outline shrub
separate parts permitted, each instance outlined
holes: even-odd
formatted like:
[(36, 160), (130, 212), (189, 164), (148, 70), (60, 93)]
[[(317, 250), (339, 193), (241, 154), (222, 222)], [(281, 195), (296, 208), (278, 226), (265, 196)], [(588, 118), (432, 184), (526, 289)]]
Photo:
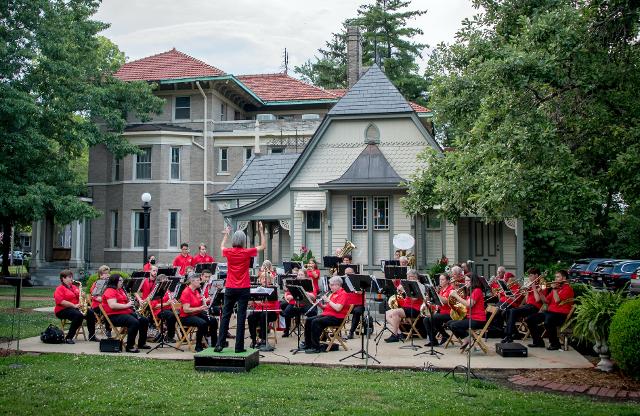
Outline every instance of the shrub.
[(575, 314), (572, 320), (573, 326), (573, 335), (578, 338), (598, 343), (607, 341), (611, 322), (617, 311), (626, 299), (621, 291), (614, 292), (594, 290), (588, 290), (578, 297), (579, 304), (576, 308)]
[[(91, 274), (87, 280), (86, 287), (87, 294), (89, 290), (93, 284), (98, 278), (98, 273), (93, 273), (95, 274)], [(112, 269), (111, 274), (115, 274), (116, 273), (121, 275), (125, 280), (129, 278), (130, 277), (129, 273), (122, 271), (117, 270), (113, 270)]]
[(609, 345), (612, 356), (624, 373), (640, 380), (640, 343), (637, 341), (640, 340), (640, 298), (627, 301), (619, 308), (612, 321), (610, 326)]

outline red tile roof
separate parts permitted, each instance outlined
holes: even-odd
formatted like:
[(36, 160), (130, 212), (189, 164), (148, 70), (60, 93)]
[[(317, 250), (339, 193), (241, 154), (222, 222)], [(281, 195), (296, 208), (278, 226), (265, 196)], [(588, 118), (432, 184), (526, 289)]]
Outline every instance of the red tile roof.
[(431, 110), (416, 103), (411, 101), (409, 101), (409, 103), (411, 107), (415, 112), (420, 113), (427, 113), (431, 112)]
[(125, 81), (143, 80), (146, 81), (154, 81), (172, 79), (217, 76), (224, 75), (224, 71), (207, 64), (173, 48), (172, 50), (137, 60), (125, 63), (114, 75), (118, 78)]
[(342, 89), (327, 89), (325, 90), (335, 95), (340, 98), (349, 90), (345, 88), (340, 88)]
[(238, 79), (265, 102), (273, 101), (306, 100), (334, 100), (339, 97), (325, 90), (291, 77), (283, 73), (276, 73), (273, 74), (240, 75), (236, 77)]

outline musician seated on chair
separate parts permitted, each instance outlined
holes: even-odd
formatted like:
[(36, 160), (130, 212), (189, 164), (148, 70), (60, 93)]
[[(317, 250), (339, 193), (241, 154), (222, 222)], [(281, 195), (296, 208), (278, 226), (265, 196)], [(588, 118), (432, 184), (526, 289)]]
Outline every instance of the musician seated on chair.
[[(255, 348), (266, 344), (267, 332), (266, 325), (270, 322), (275, 322), (278, 316), (276, 311), (280, 309), (279, 300), (253, 301), (253, 313), (249, 314), (247, 319), (251, 341), (250, 348)], [(260, 270), (258, 277), (258, 281), (261, 286), (266, 287), (273, 286), (275, 280), (276, 274), (269, 260), (265, 260)], [(259, 330), (260, 342), (256, 341)]]
[[(459, 303), (466, 307), (467, 311), (466, 318), (459, 320), (450, 320), (447, 325), (455, 336), (460, 339), (470, 336), (468, 332), (469, 328), (474, 329), (479, 329), (483, 328), (487, 319), (485, 309), (483, 287), (481, 282), (477, 275), (464, 276), (465, 286), (471, 292), (470, 296), (462, 296), (455, 290), (450, 292), (450, 296), (454, 298)], [(462, 350), (466, 349), (470, 342), (470, 338), (466, 338), (461, 347)]]
[(61, 284), (55, 289), (54, 294), (55, 305), (54, 312), (57, 318), (69, 321), (70, 325), (67, 332), (65, 342), (68, 344), (75, 344), (74, 340), (77, 331), (82, 324), (83, 319), (87, 321), (87, 326), (89, 334), (89, 340), (96, 341), (100, 341), (95, 335), (95, 327), (96, 319), (93, 310), (88, 307), (84, 315), (80, 310), (81, 303), (80, 296), (85, 296), (85, 293), (80, 293), (79, 288), (73, 285), (73, 273), (69, 270), (62, 270), (59, 276)]
[[(414, 319), (419, 317), (422, 299), (412, 298), (404, 296), (404, 290), (401, 285), (397, 287), (398, 294), (396, 296), (398, 307), (386, 311), (386, 319), (388, 327), (393, 335), (385, 339), (385, 342), (391, 343), (400, 341), (402, 338), (402, 334), (400, 330), (400, 324), (403, 318), (409, 318)], [(407, 280), (418, 281), (417, 271), (413, 269), (409, 269), (407, 272)], [(418, 327), (418, 330), (422, 333), (425, 329), (422, 327)]]
[(192, 265), (195, 266), (198, 264), (205, 263), (214, 263), (215, 259), (207, 253), (207, 247), (205, 244), (201, 243), (199, 246), (199, 250), (198, 254), (194, 257), (192, 259)]
[(204, 349), (203, 340), (204, 336), (211, 337), (211, 345), (216, 344), (217, 340), (218, 320), (208, 314), (209, 305), (203, 302), (203, 296), (200, 290), (201, 282), (200, 275), (192, 274), (188, 276), (189, 284), (183, 291), (180, 297), (181, 308), (179, 314), (183, 326), (197, 327), (195, 351), (198, 352)]
[[(170, 343), (175, 343), (176, 319), (174, 314), (173, 314), (171, 305), (176, 303), (175, 299), (172, 299), (171, 292), (167, 289), (162, 299), (154, 299), (150, 301), (150, 307), (154, 317), (160, 321), (164, 321), (167, 328), (167, 332), (164, 341)], [(164, 281), (168, 278), (166, 275), (162, 274), (157, 277), (157, 281)]]
[(318, 315), (307, 318), (305, 325), (305, 342), (304, 347), (306, 353), (320, 353), (320, 337), (325, 328), (332, 326), (339, 326), (346, 316), (348, 309), (346, 293), (342, 287), (343, 281), (341, 277), (337, 276), (330, 277), (329, 285), (332, 294), (323, 296), (317, 306), (322, 312)]
[(459, 285), (463, 285), (465, 281), (464, 277), (465, 277), (463, 270), (460, 266), (453, 266), (450, 271), (451, 275), (450, 282), (455, 286)]
[(144, 272), (147, 272), (151, 270), (151, 266), (156, 265), (156, 259), (155, 255), (150, 255), (148, 258), (148, 259), (147, 263), (144, 264), (143, 269)]
[(501, 341), (504, 343), (508, 343), (513, 342), (517, 322), (521, 319), (526, 318), (538, 312), (543, 304), (542, 299), (546, 294), (539, 289), (540, 277), (540, 271), (536, 268), (530, 268), (528, 271), (528, 282), (526, 282), (523, 289), (523, 293), (526, 294), (526, 299), (525, 304), (519, 307), (507, 309), (505, 318), (506, 324), (504, 332), (505, 338)]
[(512, 296), (508, 296), (502, 289), (499, 292), (499, 301), (497, 305), (498, 309), (498, 313), (496, 314), (492, 323), (492, 326), (502, 329), (507, 316), (506, 312), (511, 309), (521, 306), (524, 299), (524, 297), (520, 292), (520, 286), (517, 281), (514, 274), (510, 272), (505, 272), (504, 280), (507, 286), (512, 293)]
[[(288, 337), (291, 330), (291, 319), (294, 318), (299, 320), (301, 315), (309, 313), (307, 316), (314, 316), (318, 313), (316, 308), (309, 312), (311, 305), (302, 303), (295, 300), (289, 290), (286, 290), (284, 296), (284, 300), (281, 304), (282, 315), (285, 321), (285, 329), (282, 335), (284, 337)], [(307, 277), (306, 273), (302, 270), (297, 273), (296, 279), (306, 279)], [(316, 293), (310, 292), (306, 292), (311, 300), (315, 301)]]
[(321, 273), (316, 262), (314, 258), (310, 258), (307, 265), (306, 270), (306, 277), (312, 280), (313, 290), (313, 294), (316, 295), (319, 291), (319, 281)]
[(570, 312), (573, 304), (574, 292), (567, 280), (568, 274), (566, 270), (560, 270), (555, 273), (555, 281), (551, 283), (551, 291), (545, 297), (538, 286), (534, 286), (533, 290), (537, 292), (542, 302), (548, 305), (547, 311), (533, 314), (528, 317), (526, 321), (532, 337), (532, 344), (527, 345), (532, 348), (545, 346), (542, 336), (542, 329), (539, 325), (544, 322), (544, 328), (549, 338), (549, 343), (548, 350), (557, 350), (561, 348), (557, 332), (558, 328), (566, 321), (567, 316)]
[(123, 278), (118, 274), (112, 274), (109, 279), (102, 297), (102, 307), (114, 326), (119, 327), (127, 327), (127, 340), (125, 349), (127, 352), (138, 353), (139, 349), (135, 348), (135, 341), (137, 335), (138, 337), (138, 348), (143, 349), (150, 349), (151, 347), (146, 344), (148, 327), (148, 320), (144, 317), (135, 314), (133, 308), (133, 304), (122, 287), (123, 283)]
[[(99, 306), (102, 302), (102, 294), (94, 296), (93, 293), (98, 279), (92, 285), (89, 292), (91, 295), (91, 308), (96, 316), (101, 316), (102, 312), (100, 311)], [(99, 280), (108, 280), (110, 273), (110, 267), (106, 265), (103, 265), (98, 268), (97, 272)], [(108, 322), (105, 319), (103, 323), (104, 327), (106, 337), (111, 339), (111, 328)]]
[[(360, 323), (362, 315), (364, 314), (365, 308), (363, 304), (361, 291), (357, 291), (352, 293), (347, 293), (347, 305), (354, 305), (353, 310), (352, 308), (351, 327), (348, 334), (348, 339), (353, 339), (354, 337), (355, 331)], [(344, 274), (348, 276), (354, 274), (354, 269), (347, 267)], [(373, 325), (370, 323), (370, 327)]]
[[(439, 284), (438, 297), (441, 304), (437, 313), (435, 313), (431, 316), (428, 316), (423, 319), (423, 324), (426, 333), (429, 338), (429, 342), (424, 346), (435, 346), (444, 344), (448, 340), (449, 336), (444, 329), (444, 324), (451, 320), (450, 313), (451, 309), (448, 303), (449, 294), (455, 289), (450, 282), (450, 278), (447, 274), (443, 273), (439, 275)], [(441, 339), (439, 344), (435, 338), (438, 333), (441, 334)]]
[[(135, 294), (135, 296), (141, 306), (143, 303), (147, 303), (150, 301), (149, 297), (154, 288), (156, 284), (157, 275), (158, 271), (158, 266), (152, 265), (149, 271), (149, 277), (145, 278), (140, 286), (139, 290)], [(142, 312), (145, 313), (146, 309)]]

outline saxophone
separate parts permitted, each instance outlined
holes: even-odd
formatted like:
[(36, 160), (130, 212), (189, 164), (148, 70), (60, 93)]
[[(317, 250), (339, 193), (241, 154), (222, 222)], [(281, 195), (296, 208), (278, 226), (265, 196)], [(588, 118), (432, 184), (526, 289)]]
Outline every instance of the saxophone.
[(147, 306), (149, 306), (150, 302), (150, 301), (154, 296), (159, 285), (157, 281), (152, 290), (147, 298), (142, 301), (142, 302), (136, 310), (136, 312), (140, 315), (144, 316), (144, 314), (146, 311)]
[[(467, 314), (467, 307), (461, 303), (453, 296), (449, 296), (448, 303), (451, 309), (450, 316), (452, 320), (461, 320), (465, 318)], [(455, 291), (460, 295), (458, 296), (464, 296), (464, 291), (466, 290), (466, 286), (462, 286)]]
[(83, 292), (82, 283), (81, 281), (73, 281), (74, 285), (76, 283), (78, 284), (79, 294), (79, 308), (80, 312), (84, 315), (86, 315), (88, 308), (87, 298)]

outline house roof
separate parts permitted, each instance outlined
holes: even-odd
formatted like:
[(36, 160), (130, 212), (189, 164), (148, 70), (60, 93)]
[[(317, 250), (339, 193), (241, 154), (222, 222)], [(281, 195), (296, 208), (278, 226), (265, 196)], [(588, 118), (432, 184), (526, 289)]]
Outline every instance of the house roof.
[[(412, 101), (408, 101), (409, 104), (413, 110), (417, 113), (431, 113), (431, 110), (417, 103)], [(335, 95), (340, 98), (344, 96), (348, 90), (349, 89), (327, 89), (325, 90)]]
[(126, 63), (115, 73), (115, 77), (125, 81), (134, 81), (138, 80), (149, 81), (155, 81), (173, 79), (219, 76), (226, 74), (223, 71), (173, 48), (172, 50)]
[(376, 144), (369, 144), (360, 154), (340, 178), (321, 184), (319, 184), (320, 188), (330, 189), (347, 187), (352, 188), (361, 186), (372, 187), (397, 187), (403, 180), (397, 173), (389, 163)]
[(405, 113), (414, 111), (398, 90), (385, 75), (377, 65), (372, 65), (355, 84), (331, 109), (328, 113), (330, 115), (352, 115), (375, 114)]
[(291, 77), (284, 73), (276, 73), (273, 74), (240, 75), (236, 77), (239, 80), (256, 94), (261, 99), (266, 102), (283, 101), (323, 100), (334, 100), (338, 99), (335, 95), (325, 90)]
[(223, 190), (208, 196), (213, 200), (220, 199), (229, 199), (229, 197), (248, 196), (260, 196), (266, 194), (272, 190), (283, 180), (301, 154), (293, 153), (295, 154), (279, 154), (257, 155), (253, 156), (245, 165), (238, 174), (232, 183)]
[(125, 127), (124, 132), (140, 132), (161, 131), (182, 132), (197, 133), (201, 133), (201, 131), (196, 130), (185, 127), (170, 124), (162, 123), (155, 123), (153, 124), (145, 124), (129, 125)]

